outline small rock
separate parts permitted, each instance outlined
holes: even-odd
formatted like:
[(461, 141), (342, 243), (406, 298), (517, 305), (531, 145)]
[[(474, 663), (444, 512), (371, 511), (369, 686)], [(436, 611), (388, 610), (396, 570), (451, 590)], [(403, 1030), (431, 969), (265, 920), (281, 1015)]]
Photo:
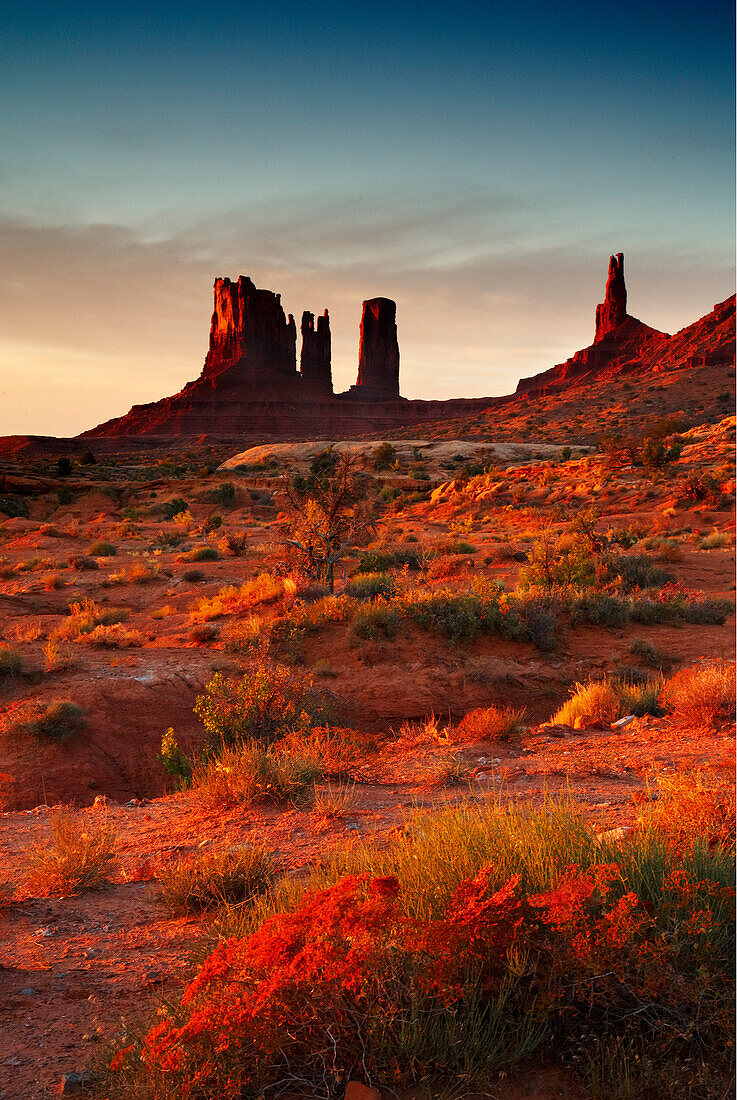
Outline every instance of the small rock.
[(570, 738), (572, 734), (572, 728), (566, 725), (555, 724), (542, 727), (540, 732), (551, 737), (560, 738)]
[(381, 1100), (381, 1093), (356, 1081), (352, 1081), (348, 1083), (345, 1095), (345, 1100)]
[(72, 1072), (64, 1075), (61, 1080), (57, 1090), (60, 1095), (69, 1095), (76, 1092), (79, 1092), (93, 1084), (94, 1080), (93, 1075), (87, 1072)]
[(34, 996), (38, 995), (37, 990), (31, 987), (28, 987), (21, 990), (20, 993), (21, 996)]
[(615, 828), (596, 834), (596, 841), (599, 843), (623, 840), (633, 832), (632, 826), (623, 826)]
[(623, 728), (627, 726), (634, 721), (635, 717), (634, 715), (627, 715), (612, 723), (612, 729), (619, 729)]

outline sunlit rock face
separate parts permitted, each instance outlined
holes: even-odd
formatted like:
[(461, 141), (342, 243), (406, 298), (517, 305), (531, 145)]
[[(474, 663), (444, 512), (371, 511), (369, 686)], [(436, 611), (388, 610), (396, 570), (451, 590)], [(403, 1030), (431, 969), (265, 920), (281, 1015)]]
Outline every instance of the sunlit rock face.
[(615, 329), (625, 322), (627, 318), (627, 295), (624, 274), (624, 255), (620, 253), (610, 257), (610, 261), (604, 302), (598, 305), (596, 311), (596, 325), (594, 343), (598, 342)]
[(265, 379), (296, 375), (296, 327), (292, 314), (287, 318), (281, 305), (280, 295), (267, 290), (257, 289), (249, 277), (241, 275), (235, 283), (227, 278), (216, 278), (214, 285), (214, 308), (211, 320), (210, 343), (202, 378), (213, 379), (224, 371), (239, 365), (248, 373), (256, 374)]
[(314, 314), (308, 311), (303, 312), (301, 324), (302, 343), (300, 361), (300, 371), (303, 381), (316, 390), (333, 394), (331, 366), (331, 336), (328, 309), (315, 320)]
[(396, 303), (388, 298), (378, 297), (363, 302), (363, 307), (360, 328), (359, 358), (357, 384), (369, 397), (369, 392), (386, 397), (399, 397), (399, 350), (396, 320)]

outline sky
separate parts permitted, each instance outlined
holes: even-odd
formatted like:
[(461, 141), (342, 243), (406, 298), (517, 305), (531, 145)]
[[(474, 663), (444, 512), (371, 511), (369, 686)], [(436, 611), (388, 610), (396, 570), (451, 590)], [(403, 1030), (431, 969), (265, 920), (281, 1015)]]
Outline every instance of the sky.
[(2, 6), (0, 29), (0, 434), (74, 434), (139, 404), (174, 393), (199, 374), (206, 354), (214, 277), (249, 275), (258, 286), (280, 292), (287, 313), (331, 311), (335, 390), (355, 383), (361, 302), (378, 294), (395, 299), (401, 356), (400, 387), (407, 398), (493, 395), (512, 392), (519, 378), (544, 370), (590, 343), (611, 252), (624, 251), (630, 313), (669, 333), (691, 323), (734, 290), (734, 10), (727, 0), (503, 2), (337, 3), (46, 3)]

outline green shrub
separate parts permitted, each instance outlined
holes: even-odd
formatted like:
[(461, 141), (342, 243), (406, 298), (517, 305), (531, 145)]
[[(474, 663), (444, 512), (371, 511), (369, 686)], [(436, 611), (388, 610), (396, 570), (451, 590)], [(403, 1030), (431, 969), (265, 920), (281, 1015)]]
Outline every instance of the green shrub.
[(651, 560), (644, 555), (609, 555), (604, 561), (601, 576), (603, 583), (616, 585), (623, 593), (629, 593), (636, 589), (644, 589), (652, 587), (662, 587), (665, 583), (675, 581), (675, 575), (652, 564)]
[(478, 548), (467, 542), (462, 540), (447, 542), (444, 547), (444, 552), (449, 554), (460, 555), (472, 555), (478, 553)]
[(166, 520), (172, 520), (175, 516), (188, 511), (189, 505), (183, 498), (176, 498), (158, 506), (157, 511)]
[(381, 603), (376, 603), (369, 606), (358, 607), (352, 615), (349, 629), (352, 634), (363, 640), (378, 640), (385, 639), (392, 640), (396, 637), (399, 626), (400, 618), (395, 607)]
[(521, 588), (541, 588), (545, 590), (566, 590), (588, 588), (594, 585), (596, 580), (596, 560), (586, 540), (579, 535), (563, 535), (556, 538), (551, 534), (547, 534), (534, 544), (528, 555), (527, 564), (520, 569), (519, 582)]
[(374, 449), (373, 456), (374, 464), (377, 470), (385, 469), (393, 465), (396, 459), (397, 453), (393, 445), (388, 442), (383, 442)]
[(213, 497), (216, 503), (222, 506), (228, 506), (232, 505), (235, 499), (236, 491), (235, 486), (231, 483), (227, 482), (223, 482), (214, 490)]
[(181, 749), (175, 737), (173, 728), (171, 726), (162, 737), (160, 752), (157, 758), (168, 773), (175, 779), (177, 789), (185, 789), (190, 785), (192, 776), (192, 767), (191, 762)]
[(211, 851), (187, 856), (157, 869), (161, 900), (174, 914), (189, 914), (227, 905), (243, 905), (252, 902), (270, 889), (276, 879), (276, 863), (272, 855), (262, 848), (216, 848)]
[(394, 553), (390, 551), (368, 550), (362, 553), (359, 559), (357, 570), (358, 573), (365, 573), (369, 574), (384, 573), (390, 568), (395, 565), (395, 560)]
[(38, 703), (33, 705), (33, 715), (25, 720), (20, 722), (17, 728), (23, 732), (40, 739), (46, 738), (58, 742), (63, 741), (84, 727), (85, 723), (84, 717), (85, 711), (81, 706), (68, 700), (63, 700), (46, 704)]
[(561, 640), (560, 609), (558, 603), (549, 597), (528, 596), (522, 603), (521, 611), (525, 631), (528, 639), (539, 651), (549, 652), (557, 648)]
[(27, 503), (19, 498), (11, 496), (12, 497), (0, 497), (0, 512), (9, 518), (28, 518), (29, 512)]
[(314, 782), (321, 777), (321, 769), (313, 762), (280, 750), (277, 746), (264, 747), (252, 741), (224, 747), (217, 755), (195, 763), (193, 768), (192, 787), (198, 798), (213, 807), (243, 805), (261, 801), (303, 805), (310, 802), (314, 795)]
[(246, 674), (238, 680), (227, 679), (222, 673), (217, 672), (206, 687), (204, 694), (197, 697), (194, 710), (203, 722), (208, 749), (211, 753), (225, 746), (234, 746), (246, 741), (267, 746), (291, 732), (310, 730), (320, 712), (311, 692), (312, 683), (308, 676), (298, 676), (282, 665), (271, 664), (262, 659), (255, 661)]
[(203, 545), (194, 548), (187, 553), (181, 556), (179, 560), (194, 563), (208, 561), (214, 561), (219, 559), (219, 553), (216, 547), (211, 545)]
[(21, 674), (23, 666), (21, 655), (17, 650), (10, 646), (0, 643), (0, 683)]
[(185, 570), (182, 574), (183, 579), (188, 583), (197, 583), (206, 579), (206, 575), (202, 570), (194, 569), (189, 570)]
[(117, 548), (111, 543), (107, 541), (101, 540), (91, 544), (86, 552), (89, 557), (100, 557), (105, 558), (117, 555)]
[(396, 593), (396, 585), (392, 577), (385, 573), (378, 572), (374, 573), (365, 573), (354, 576), (346, 586), (345, 594), (350, 597), (362, 600), (374, 600), (378, 598), (391, 599)]

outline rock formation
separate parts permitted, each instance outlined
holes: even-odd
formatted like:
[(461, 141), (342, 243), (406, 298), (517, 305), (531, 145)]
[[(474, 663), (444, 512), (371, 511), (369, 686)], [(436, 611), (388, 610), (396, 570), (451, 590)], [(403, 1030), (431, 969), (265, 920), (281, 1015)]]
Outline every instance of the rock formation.
[(211, 320), (210, 342), (202, 377), (214, 381), (222, 372), (238, 366), (243, 373), (266, 379), (296, 375), (296, 329), (293, 316), (285, 317), (279, 294), (256, 288), (250, 278), (241, 275), (235, 283), (227, 278), (216, 278), (214, 285), (214, 309)]
[(379, 297), (363, 302), (363, 307), (360, 328), (359, 359), (356, 389), (360, 388), (367, 397), (375, 394), (384, 397), (399, 398), (399, 350), (396, 321), (396, 303), (390, 299)]
[(331, 351), (331, 336), (328, 309), (317, 318), (316, 326), (314, 314), (307, 311), (303, 312), (301, 326), (302, 344), (300, 360), (300, 372), (303, 380), (312, 387), (326, 393), (332, 394)]
[(658, 348), (668, 339), (667, 335), (643, 323), (626, 312), (627, 298), (624, 276), (624, 258), (622, 253), (610, 257), (610, 261), (604, 302), (597, 306), (594, 344), (577, 352), (565, 362), (530, 378), (520, 379), (517, 388), (517, 395), (535, 396), (540, 394), (557, 392), (595, 376), (601, 376), (604, 372), (614, 373), (637, 362), (644, 354)]
[(594, 343), (598, 342), (623, 323), (627, 318), (627, 295), (624, 276), (624, 257), (622, 253), (610, 257), (610, 261), (604, 302), (598, 305), (596, 311), (596, 323)]

